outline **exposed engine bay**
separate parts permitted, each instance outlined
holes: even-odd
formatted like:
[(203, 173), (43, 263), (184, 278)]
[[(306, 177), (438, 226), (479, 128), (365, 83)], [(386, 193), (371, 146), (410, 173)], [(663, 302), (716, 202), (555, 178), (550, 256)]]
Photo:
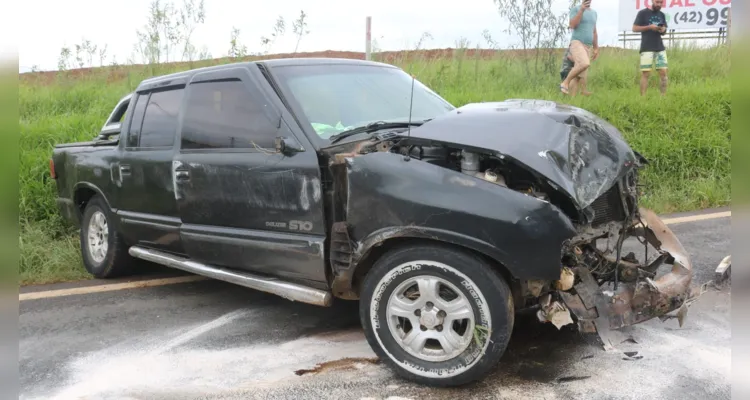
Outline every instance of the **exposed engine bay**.
[(373, 151), (394, 152), (418, 160), (446, 168), (533, 196), (545, 201), (551, 200), (546, 192), (550, 190), (549, 184), (545, 185), (542, 178), (531, 173), (504, 156), (497, 156), (461, 149), (442, 146), (416, 144), (410, 145), (404, 145), (392, 139), (388, 140), (392, 135), (375, 136), (372, 141), (361, 146), (358, 150), (359, 154), (366, 154)]

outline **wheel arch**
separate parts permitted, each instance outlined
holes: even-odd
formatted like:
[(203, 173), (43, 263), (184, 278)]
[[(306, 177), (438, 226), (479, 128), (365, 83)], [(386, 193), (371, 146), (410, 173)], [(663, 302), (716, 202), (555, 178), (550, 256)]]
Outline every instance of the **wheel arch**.
[(334, 271), (334, 279), (332, 289), (334, 296), (349, 299), (359, 299), (362, 282), (377, 260), (386, 253), (395, 249), (406, 247), (422, 245), (438, 245), (467, 253), (480, 258), (491, 266), (497, 271), (510, 287), (514, 297), (520, 295), (521, 286), (520, 281), (501, 259), (476, 241), (470, 238), (455, 239), (456, 234), (443, 234), (426, 230), (415, 231), (405, 228), (396, 228), (374, 233), (362, 242), (353, 255), (349, 270), (339, 271)]
[(99, 187), (92, 183), (83, 181), (85, 182), (80, 182), (74, 185), (73, 192), (73, 200), (77, 211), (76, 215), (79, 223), (81, 222), (84, 210), (92, 198), (97, 195), (103, 199), (109, 210), (114, 212), (108, 198)]

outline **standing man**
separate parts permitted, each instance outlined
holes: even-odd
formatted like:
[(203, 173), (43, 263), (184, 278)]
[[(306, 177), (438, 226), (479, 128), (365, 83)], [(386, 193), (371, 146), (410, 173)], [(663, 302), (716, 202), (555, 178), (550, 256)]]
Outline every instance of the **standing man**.
[(564, 94), (569, 94), (569, 86), (574, 79), (579, 78), (580, 89), (584, 95), (592, 94), (586, 90), (586, 86), (589, 66), (591, 61), (595, 60), (599, 56), (598, 35), (596, 27), (597, 17), (597, 13), (590, 8), (591, 0), (584, 0), (582, 5), (573, 7), (570, 12), (570, 20), (569, 27), (572, 31), (570, 46), (571, 56), (574, 62), (574, 66), (565, 80), (561, 83), (560, 88)]
[(667, 75), (668, 65), (667, 56), (664, 44), (662, 38), (667, 29), (667, 24), (665, 15), (661, 10), (663, 4), (663, 0), (652, 0), (652, 7), (643, 9), (639, 11), (634, 22), (633, 31), (641, 33), (640, 59), (640, 69), (642, 73), (640, 84), (640, 91), (642, 96), (645, 95), (648, 87), (650, 73), (654, 66), (659, 73), (660, 77), (660, 90), (662, 95), (666, 94), (668, 79)]

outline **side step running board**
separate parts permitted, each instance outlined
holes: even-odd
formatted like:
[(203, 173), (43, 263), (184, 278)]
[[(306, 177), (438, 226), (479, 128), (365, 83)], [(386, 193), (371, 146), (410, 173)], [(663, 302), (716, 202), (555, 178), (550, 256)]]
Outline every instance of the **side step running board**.
[(246, 287), (280, 296), (290, 300), (326, 307), (332, 305), (332, 296), (329, 292), (279, 280), (274, 278), (268, 278), (247, 273), (218, 268), (160, 251), (134, 246), (129, 248), (129, 254), (134, 257), (169, 267)]

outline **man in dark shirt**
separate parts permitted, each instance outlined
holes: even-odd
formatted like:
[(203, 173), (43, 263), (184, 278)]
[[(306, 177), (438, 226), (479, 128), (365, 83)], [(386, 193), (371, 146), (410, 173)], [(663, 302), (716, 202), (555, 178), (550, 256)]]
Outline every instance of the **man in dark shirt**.
[(641, 33), (640, 59), (640, 68), (642, 72), (640, 87), (641, 95), (645, 95), (648, 87), (650, 73), (654, 64), (660, 75), (660, 90), (662, 95), (666, 94), (667, 85), (668, 79), (667, 74), (668, 66), (666, 50), (661, 36), (667, 31), (667, 23), (665, 14), (661, 10), (664, 0), (653, 0), (651, 9), (645, 8), (639, 11), (634, 22), (633, 31)]

